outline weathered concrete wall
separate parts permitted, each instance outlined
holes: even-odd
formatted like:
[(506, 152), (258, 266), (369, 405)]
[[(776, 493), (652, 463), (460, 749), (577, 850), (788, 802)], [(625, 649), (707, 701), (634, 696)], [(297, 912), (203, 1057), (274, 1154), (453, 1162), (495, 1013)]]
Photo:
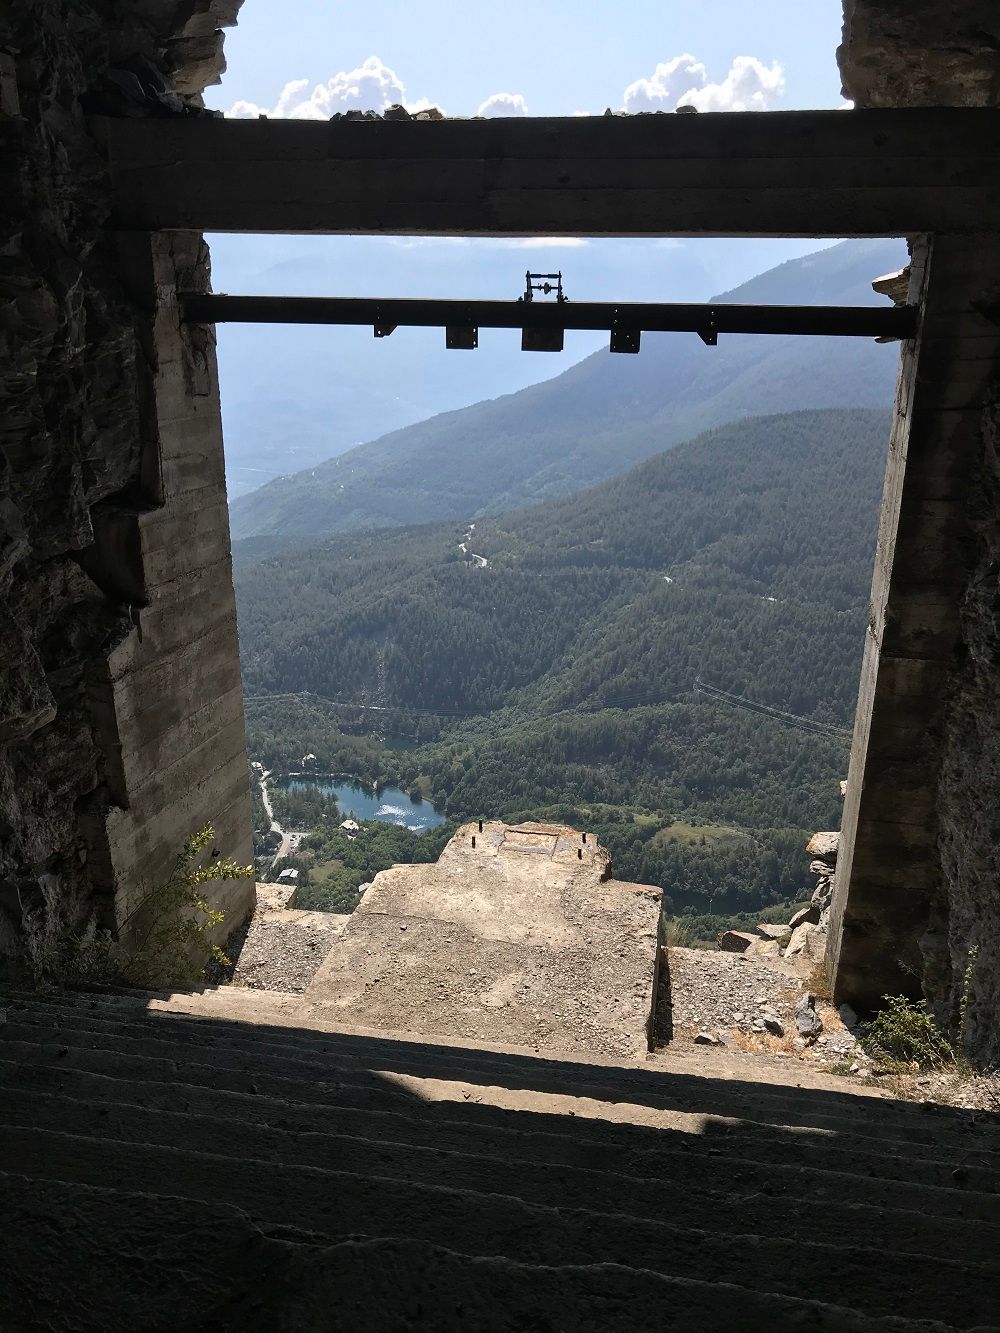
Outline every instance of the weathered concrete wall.
[[(988, 1060), (1000, 1056), (1000, 670), (1000, 468), (997, 451), (1000, 393), (1000, 236), (991, 234), (960, 241), (945, 236), (916, 242), (910, 299), (923, 303), (921, 336), (903, 358), (884, 497), (831, 932), (831, 953), (837, 998), (872, 1006), (887, 992), (927, 996), (940, 1020), (954, 1031), (970, 949), (980, 949), (970, 994), (968, 1051)], [(840, 59), (846, 92), (863, 105), (994, 104), (1000, 99), (1000, 10), (982, 3), (894, 6), (875, 0), (848, 0)]]
[[(141, 885), (153, 885), (190, 834), (211, 821), (220, 851), (244, 865), (253, 861), (247, 766), (214, 335), (209, 328), (180, 324), (175, 291), (208, 286), (207, 250), (198, 236), (165, 233), (122, 242), (132, 258), (130, 277), (136, 299), (150, 301), (155, 311), (152, 334), (156, 355), (152, 394), (163, 505), (138, 518), (139, 561), (145, 582), (145, 607), (135, 613), (137, 628), (111, 654), (108, 665), (125, 804), (109, 811), (106, 827), (121, 919)], [(213, 905), (227, 913), (218, 933), (224, 937), (253, 910), (253, 882), (237, 880), (213, 885)]]
[[(129, 116), (191, 114), (198, 91), (222, 69), (220, 27), (235, 18), (237, 0), (151, 0), (95, 6), (62, 0), (14, 0), (0, 12), (0, 457), (0, 929), (9, 939), (43, 879), (67, 900), (78, 896), (110, 926), (126, 889), (166, 874), (184, 836), (209, 820), (216, 824), (222, 853), (249, 860), (249, 814), (241, 713), (234, 703), (236, 658), (219, 419), (212, 348), (170, 326), (172, 264), (196, 272), (198, 253), (158, 254), (155, 276), (147, 238), (144, 279), (138, 251), (107, 230), (107, 194), (101, 155), (86, 126), (87, 111)], [(252, 887), (243, 881), (233, 914), (250, 908)]]

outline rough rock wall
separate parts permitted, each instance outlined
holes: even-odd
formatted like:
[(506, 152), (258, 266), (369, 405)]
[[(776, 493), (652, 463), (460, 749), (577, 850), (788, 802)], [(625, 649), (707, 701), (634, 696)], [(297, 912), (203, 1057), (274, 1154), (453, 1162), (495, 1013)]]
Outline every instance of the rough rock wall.
[[(941, 738), (924, 739), (937, 749), (938, 770), (935, 807), (940, 876), (929, 922), (917, 945), (923, 960), (923, 990), (941, 1021), (955, 1030), (971, 949), (980, 950), (972, 981), (967, 1040), (969, 1051), (988, 1061), (1000, 1058), (1000, 660), (1000, 362), (976, 449), (964, 457), (969, 496), (967, 529), (953, 556), (964, 571), (960, 642), (952, 664)], [(904, 6), (892, 0), (845, 0), (844, 40), (838, 54), (845, 92), (861, 106), (949, 105), (1000, 105), (1000, 8), (994, 0), (912, 0)], [(1000, 324), (1000, 290), (984, 293), (976, 309)], [(995, 249), (1000, 238), (980, 238)]]
[(953, 1025), (957, 1022), (970, 950), (978, 949), (971, 986), (967, 1036), (969, 1049), (994, 1062), (1000, 1059), (1000, 370), (998, 366), (997, 394), (984, 420), (982, 455), (976, 460), (977, 486), (970, 521), (976, 551), (962, 608), (963, 656), (952, 677), (938, 790), (939, 835), (946, 909), (937, 925), (941, 946), (946, 946), (948, 967), (933, 998), (942, 1016)]
[(844, 0), (844, 36), (838, 55), (845, 93), (860, 106), (990, 106), (1000, 101), (1000, 9), (995, 0), (883, 0)]
[(145, 592), (138, 530), (139, 516), (164, 501), (149, 419), (155, 361), (150, 313), (122, 287), (119, 245), (110, 230), (101, 158), (85, 124), (88, 110), (131, 115), (184, 114), (223, 67), (221, 26), (234, 21), (239, 0), (11, 0), (0, 12), (0, 932), (9, 935), (40, 884), (55, 886), (65, 900), (77, 894), (97, 906), (106, 925), (113, 921), (113, 887), (108, 878), (104, 829), (108, 811), (123, 804), (107, 658), (130, 635)]

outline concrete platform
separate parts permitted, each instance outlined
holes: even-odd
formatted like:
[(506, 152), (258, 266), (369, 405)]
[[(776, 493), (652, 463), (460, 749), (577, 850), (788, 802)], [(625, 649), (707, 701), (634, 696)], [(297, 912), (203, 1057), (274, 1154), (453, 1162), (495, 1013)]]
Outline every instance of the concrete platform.
[(370, 1028), (484, 1040), (548, 1051), (619, 1057), (645, 1053), (656, 982), (657, 937), (661, 892), (656, 887), (612, 881), (608, 855), (594, 836), (556, 825), (475, 823), (460, 828), (435, 865), (398, 866), (378, 874), (304, 996), (317, 1013)]

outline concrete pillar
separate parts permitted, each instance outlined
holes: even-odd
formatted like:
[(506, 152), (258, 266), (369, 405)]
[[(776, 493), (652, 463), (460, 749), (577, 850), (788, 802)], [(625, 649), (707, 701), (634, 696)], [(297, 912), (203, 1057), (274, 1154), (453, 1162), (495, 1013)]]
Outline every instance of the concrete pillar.
[[(863, 1010), (876, 1005), (884, 993), (925, 994), (945, 1018), (954, 1011), (955, 968), (962, 947), (949, 939), (953, 876), (942, 859), (941, 782), (950, 740), (950, 707), (968, 670), (969, 632), (964, 611), (980, 557), (973, 518), (980, 500), (992, 398), (1000, 366), (1000, 237), (991, 234), (960, 239), (942, 236), (916, 242), (909, 300), (920, 302), (922, 314), (918, 337), (903, 350), (880, 521), (872, 591), (831, 920), (829, 954), (835, 998)], [(982, 876), (981, 893), (997, 897), (997, 880)], [(1000, 679), (992, 683), (994, 705), (1000, 706)], [(1000, 790), (994, 790), (986, 804), (1000, 807)]]
[[(185, 840), (209, 822), (215, 827), (218, 852), (245, 865), (252, 861), (251, 817), (215, 347), (211, 329), (180, 325), (175, 295), (179, 281), (188, 287), (207, 283), (207, 254), (200, 236), (161, 233), (123, 241), (123, 265), (132, 291), (146, 302), (150, 315), (148, 351), (152, 359), (152, 402), (147, 405), (144, 475), (147, 500), (158, 505), (134, 516), (134, 570), (129, 579), (144, 604), (132, 610), (136, 628), (112, 654), (108, 666), (104, 748), (112, 753), (121, 807), (110, 812), (105, 830), (119, 922), (142, 891), (163, 882)], [(220, 942), (245, 920), (255, 903), (252, 879), (206, 884), (210, 904), (227, 914), (214, 936)]]

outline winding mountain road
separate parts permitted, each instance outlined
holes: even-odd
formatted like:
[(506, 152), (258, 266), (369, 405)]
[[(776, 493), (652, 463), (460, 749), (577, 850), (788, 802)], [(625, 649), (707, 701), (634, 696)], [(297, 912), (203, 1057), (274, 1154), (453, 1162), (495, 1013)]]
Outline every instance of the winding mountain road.
[(284, 829), (276, 820), (267, 787), (267, 779), (270, 775), (270, 771), (262, 771), (259, 782), (262, 800), (264, 808), (270, 822), (270, 831), (279, 834), (281, 838), (281, 842), (271, 861), (272, 870), (279, 861), (291, 855), (295, 849), (297, 836)]

